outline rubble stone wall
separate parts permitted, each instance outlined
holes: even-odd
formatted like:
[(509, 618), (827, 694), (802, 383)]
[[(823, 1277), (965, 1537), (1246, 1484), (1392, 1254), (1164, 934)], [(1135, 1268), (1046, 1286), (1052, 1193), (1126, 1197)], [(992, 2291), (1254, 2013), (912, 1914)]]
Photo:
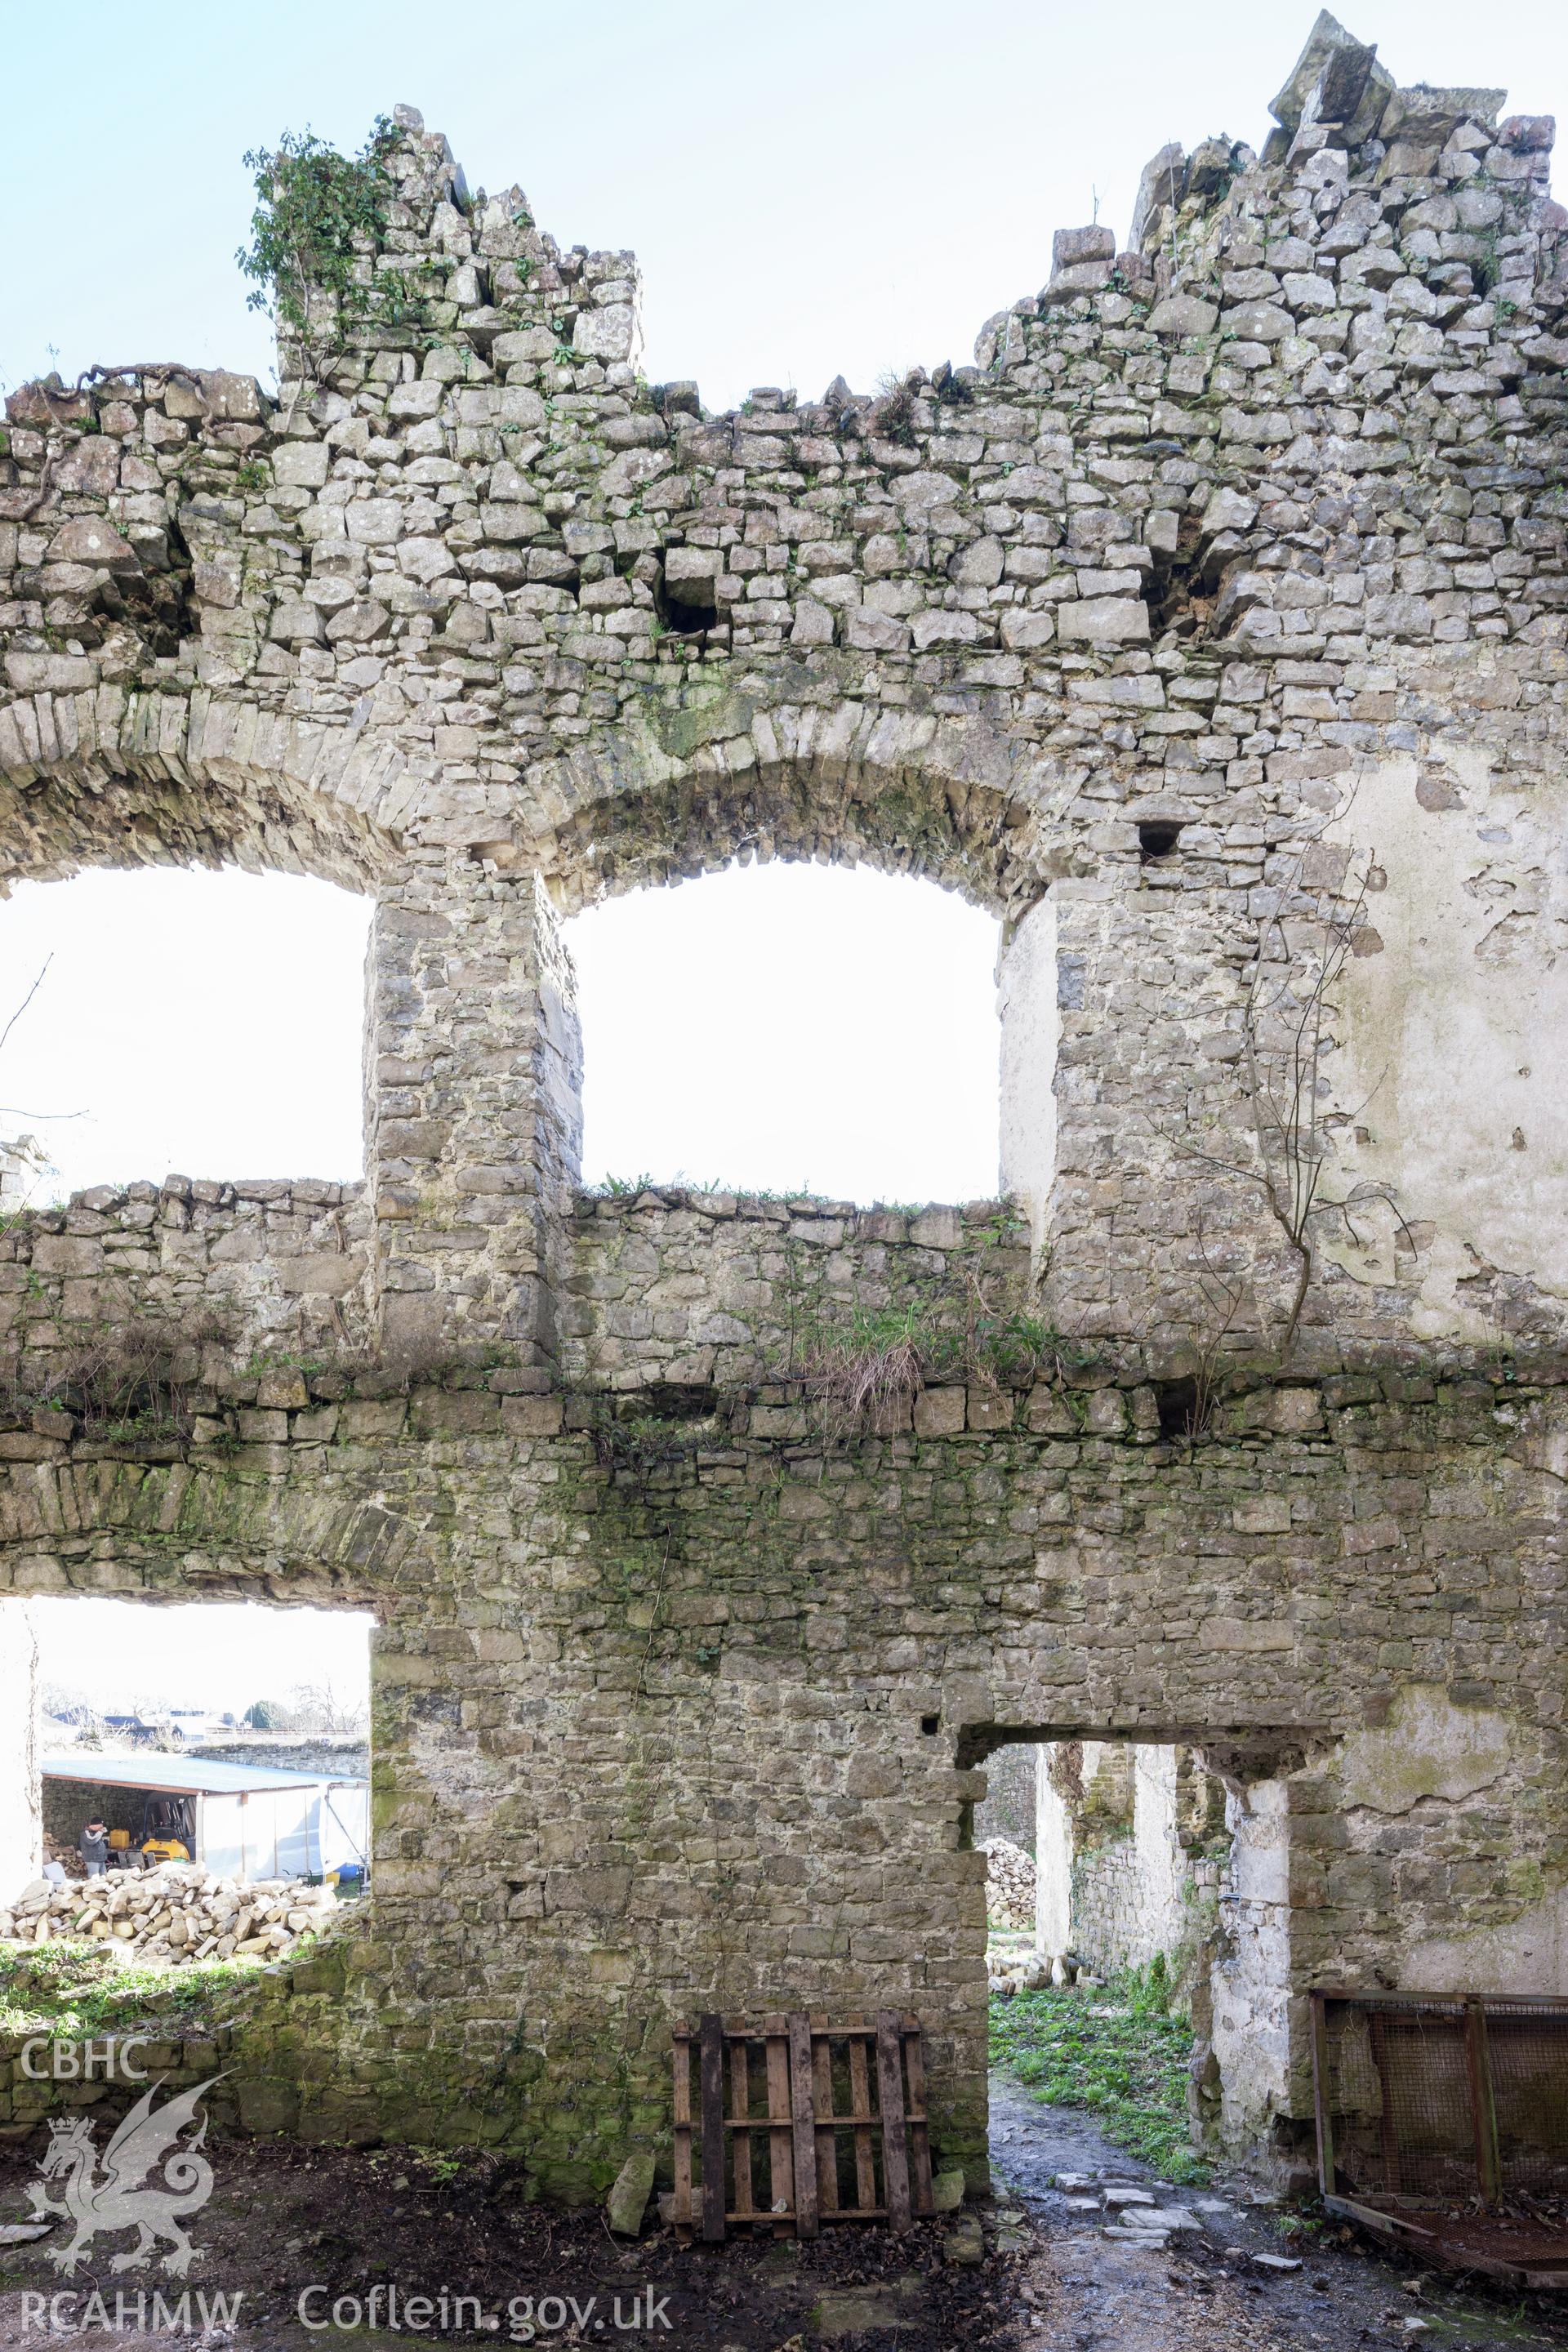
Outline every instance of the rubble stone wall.
[(1052, 1958), (1068, 1953), (1103, 1975), (1163, 1960), (1173, 1990), (1186, 1992), (1213, 1962), (1217, 1898), (1231, 1844), (1223, 1785), (1205, 1772), (1200, 1756), (1177, 1747), (1081, 1742), (1043, 1750), (1037, 1844), (1045, 1843), (1047, 1889), (1039, 1923), (1043, 1947)]
[[(384, 236), (358, 258), (366, 309), (282, 345), (279, 391), (171, 362), (13, 394), (0, 463), (0, 873), (180, 860), (318, 872), (374, 896), (366, 1020), (366, 1186), (94, 1193), (7, 1236), (13, 1357), (0, 1518), (5, 1589), (326, 1600), (374, 1610), (375, 1895), (247, 2047), (244, 2112), (268, 2128), (508, 2141), (560, 2192), (598, 2184), (665, 2128), (670, 2016), (700, 2009), (913, 2003), (926, 2017), (943, 2152), (983, 2163), (984, 1865), (971, 1841), (987, 1752), (1017, 1738), (1196, 1745), (1238, 1804), (1233, 1928), (1212, 2021), (1221, 2126), (1240, 2145), (1305, 2127), (1302, 1990), (1317, 1975), (1528, 1979), (1564, 1990), (1561, 1591), (1563, 1102), (1556, 1075), (1568, 655), (1568, 220), (1547, 190), (1552, 127), (1487, 91), (1404, 88), (1325, 16), (1258, 151), (1225, 139), (1154, 159), (1124, 249), (1100, 227), (1061, 233), (1047, 282), (984, 327), (973, 355), (877, 395), (759, 389), (731, 415), (638, 374), (637, 265), (544, 236), (519, 190), (471, 196), (443, 140), (400, 109)], [(741, 856), (857, 859), (963, 891), (999, 920), (1006, 1204), (922, 1211), (578, 1194), (582, 1047), (561, 919), (608, 891), (678, 881)], [(907, 1306), (971, 1341), (953, 1300), (994, 1268), (1035, 1336), (1020, 1385), (974, 1359), (854, 1428), (832, 1425), (790, 1339)], [(88, 1357), (174, 1313), (196, 1357), (114, 1424)]]

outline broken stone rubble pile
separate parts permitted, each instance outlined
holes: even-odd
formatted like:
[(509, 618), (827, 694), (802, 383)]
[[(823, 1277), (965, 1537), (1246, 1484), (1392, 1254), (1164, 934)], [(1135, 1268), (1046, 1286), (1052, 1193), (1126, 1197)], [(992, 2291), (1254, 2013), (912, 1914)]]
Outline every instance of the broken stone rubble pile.
[(53, 1887), (41, 1878), (29, 1884), (8, 1910), (0, 1912), (0, 1938), (37, 1944), (70, 1939), (113, 1940), (138, 1959), (171, 1965), (237, 1956), (267, 1959), (284, 1958), (302, 1934), (324, 1927), (337, 1906), (332, 1889), (282, 1878), (246, 1883), (208, 1873), (199, 1865), (172, 1864), (153, 1872), (114, 1874), (81, 1884)]
[(992, 1924), (1021, 1931), (1033, 1928), (1036, 1916), (1036, 1866), (1030, 1854), (1012, 1842), (999, 1837), (984, 1842), (987, 1857), (987, 1912)]

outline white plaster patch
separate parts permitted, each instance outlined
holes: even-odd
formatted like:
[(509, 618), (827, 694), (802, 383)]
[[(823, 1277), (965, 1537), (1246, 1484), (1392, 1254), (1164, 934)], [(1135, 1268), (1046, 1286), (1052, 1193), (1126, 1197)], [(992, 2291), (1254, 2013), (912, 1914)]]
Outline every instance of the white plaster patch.
[[(1359, 876), (1371, 852), (1386, 881), (1365, 903), (1383, 951), (1352, 958), (1337, 991), (1346, 1033), (1333, 1069), (1336, 1108), (1349, 1116), (1335, 1152), (1342, 1192), (1358, 1184), (1386, 1186), (1407, 1226), (1430, 1224), (1414, 1324), (1420, 1336), (1490, 1336), (1490, 1326), (1456, 1286), (1485, 1265), (1530, 1274), (1543, 1289), (1568, 1296), (1568, 1094), (1560, 1084), (1559, 1042), (1568, 1025), (1568, 789), (1530, 797), (1490, 772), (1483, 750), (1446, 745), (1442, 768), (1399, 758), (1367, 770), (1332, 832)], [(1387, 1210), (1357, 1219), (1365, 1247), (1348, 1235), (1327, 1240), (1324, 1252), (1360, 1280), (1386, 1281), (1394, 1272), (1398, 1222)]]
[(1456, 1706), (1440, 1685), (1411, 1685), (1400, 1690), (1385, 1724), (1351, 1736), (1344, 1744), (1339, 1767), (1345, 1804), (1387, 1814), (1403, 1814), (1426, 1797), (1458, 1802), (1500, 1780), (1513, 1760), (1511, 1727), (1507, 1717), (1490, 1710)]
[(1401, 1965), (1402, 1988), (1416, 1991), (1478, 1991), (1512, 1993), (1568, 1993), (1568, 1887), (1558, 1890), (1512, 1921), (1465, 1937), (1424, 1941), (1408, 1948)]

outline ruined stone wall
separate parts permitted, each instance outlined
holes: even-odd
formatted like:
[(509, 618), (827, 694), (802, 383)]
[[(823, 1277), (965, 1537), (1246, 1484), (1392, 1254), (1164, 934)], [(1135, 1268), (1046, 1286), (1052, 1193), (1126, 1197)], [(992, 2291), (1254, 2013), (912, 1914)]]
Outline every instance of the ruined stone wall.
[[(1219, 2128), (1245, 2147), (1304, 2127), (1303, 1989), (1323, 1977), (1567, 1983), (1561, 1575), (1563, 1105), (1554, 1063), (1568, 625), (1564, 215), (1547, 193), (1551, 126), (1484, 90), (1395, 89), (1373, 56), (1321, 19), (1261, 153), (1226, 140), (1154, 160), (1125, 251), (1098, 227), (1058, 237), (1049, 282), (983, 329), (973, 364), (805, 404), (763, 387), (731, 416), (638, 376), (636, 264), (556, 245), (517, 192), (470, 198), (443, 142), (402, 110), (383, 247), (359, 257), (367, 310), (283, 349), (279, 391), (174, 364), (14, 394), (0, 465), (0, 859), (12, 877), (172, 859), (321, 873), (372, 894), (364, 1189), (131, 1187), (9, 1233), (10, 1425), (0, 1436), (3, 1589), (315, 1600), (372, 1609), (376, 1892), (340, 1943), (278, 1981), (236, 2080), (245, 2119), (274, 2129), (506, 2141), (550, 2190), (581, 2191), (665, 2130), (670, 2017), (695, 2010), (911, 2003), (928, 2021), (933, 2113), (945, 2153), (982, 2161), (984, 1882), (972, 1826), (988, 1752), (1017, 1738), (1196, 1745), (1236, 1799), (1237, 1853), (1209, 2035)], [(960, 889), (999, 919), (1005, 1211), (579, 1195), (581, 1043), (560, 919), (607, 891), (677, 880), (740, 856), (858, 859)], [(847, 1424), (814, 1357), (905, 1313), (937, 1333), (925, 1379)], [(83, 1354), (175, 1316), (194, 1359), (161, 1372), (163, 1408), (113, 1420), (81, 1391)], [(966, 1318), (975, 1286), (1029, 1326), (1028, 1364), (982, 1351)], [(39, 1376), (74, 1356), (75, 1396)]]
[[(497, 1391), (478, 1369), (409, 1395), (333, 1396), (341, 1376), (313, 1375), (263, 1413), (236, 1397), (211, 1439), (163, 1449), (32, 1441), (36, 1459), (7, 1465), (0, 1525), (12, 1589), (305, 1599), (374, 1608), (375, 1889), (366, 1923), (331, 1953), (309, 2062), (297, 2032), (250, 2058), (251, 2112), (327, 2136), (386, 2129), (519, 2145), (553, 2187), (582, 2189), (663, 2112), (668, 2019), (697, 1999), (731, 2009), (909, 1997), (928, 2019), (942, 2144), (974, 2163), (983, 2116), (984, 1877), (971, 1823), (988, 1751), (1022, 1737), (1195, 1740), (1246, 1795), (1256, 1867), (1237, 1876), (1237, 1960), (1217, 2023), (1235, 2137), (1308, 2112), (1300, 1991), (1314, 1978), (1464, 1976), (1477, 1948), (1529, 1974), (1560, 1932), (1565, 1822), (1555, 1652), (1517, 1640), (1520, 1591), (1553, 1590), (1563, 1391), (1351, 1379), (1306, 1391), (1294, 1435), (1272, 1428), (1274, 1392), (1237, 1400), (1204, 1444), (1010, 1431), (786, 1443), (764, 1427), (694, 1428), (684, 1454), (620, 1465), (562, 1428), (563, 1399)], [(1418, 1688), (1430, 1660), (1448, 1677), (1440, 1697)]]
[[(1265, 158), (1225, 142), (1155, 159), (1129, 249), (1098, 230), (1064, 233), (1049, 285), (987, 324), (975, 357), (871, 401), (838, 384), (814, 404), (761, 389), (732, 416), (703, 416), (693, 387), (642, 383), (632, 260), (557, 248), (517, 193), (468, 203), (444, 144), (405, 112), (387, 250), (364, 261), (426, 288), (416, 324), (355, 330), (307, 382), (289, 349), (279, 404), (239, 378), (171, 369), (13, 396), (1, 525), (11, 699), (0, 720), (14, 871), (59, 872), (89, 856), (236, 857), (330, 873), (384, 897), (371, 1108), (387, 1285), (410, 1321), (537, 1339), (549, 1355), (541, 1219), (575, 1158), (571, 990), (531, 874), (558, 908), (749, 855), (860, 856), (958, 886), (1007, 919), (1003, 990), (1015, 1035), (1050, 1043), (1039, 991), (1012, 984), (1048, 890), (1061, 1037), (1055, 1090), (1040, 1087), (1039, 1049), (1011, 1056), (1010, 1175), (1032, 1194), (1063, 1323), (1200, 1342), (1214, 1317), (1199, 1241), (1240, 1289), (1232, 1335), (1279, 1333), (1299, 1271), (1255, 1181), (1279, 1139), (1234, 1131), (1258, 936), (1289, 995), (1335, 903), (1357, 938), (1335, 1027), (1307, 1330), (1314, 1344), (1558, 1330), (1547, 1244), (1565, 1147), (1548, 1081), (1563, 688), (1563, 218), (1545, 193), (1551, 124), (1499, 113), (1496, 91), (1386, 93), (1373, 72), (1365, 135), (1300, 120), (1297, 86)], [(1480, 1082), (1462, 1112), (1440, 1098), (1456, 955)], [(1465, 1118), (1459, 1191), (1425, 1128)], [(502, 1039), (525, 1083), (503, 1101), (482, 1075)], [(1473, 938), (1419, 919), (1436, 890), (1467, 918)], [(1518, 1152), (1538, 1207), (1521, 1234)]]
[(1041, 1750), (1037, 1848), (1044, 1849), (1045, 1889), (1040, 1899), (1041, 1944), (1051, 1958), (1068, 1955), (1101, 1974), (1163, 1962), (1173, 1992), (1187, 1996), (1215, 1959), (1222, 1883), (1228, 1882), (1231, 1840), (1223, 1784), (1205, 1771), (1200, 1755), (1185, 1748), (1075, 1742)]
[(562, 1363), (569, 1379), (591, 1389), (627, 1391), (662, 1385), (740, 1387), (805, 1375), (824, 1359), (824, 1340), (851, 1336), (870, 1318), (916, 1318), (952, 1336), (959, 1385), (965, 1339), (978, 1320), (1004, 1318), (1029, 1300), (1027, 1233), (1016, 1213), (997, 1201), (909, 1212), (805, 1197), (771, 1201), (650, 1187), (636, 1196), (578, 1196), (570, 1233), (571, 1265), (558, 1313)]
[(99, 1187), (76, 1195), (65, 1208), (21, 1212), (0, 1233), (0, 1319), (15, 1405), (68, 1403), (73, 1383), (131, 1328), (179, 1354), (182, 1381), (200, 1386), (205, 1376), (255, 1360), (267, 1370), (273, 1355), (291, 1360), (363, 1348), (367, 1337), (369, 1221), (363, 1187), (302, 1180), (228, 1184), (171, 1176), (162, 1182)]

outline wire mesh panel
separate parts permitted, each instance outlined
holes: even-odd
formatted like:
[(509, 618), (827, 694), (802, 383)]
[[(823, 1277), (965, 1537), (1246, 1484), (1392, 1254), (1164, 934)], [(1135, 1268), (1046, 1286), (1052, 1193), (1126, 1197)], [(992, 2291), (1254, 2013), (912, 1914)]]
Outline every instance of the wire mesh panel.
[(1325, 2199), (1437, 2260), (1507, 2273), (1531, 2284), (1562, 2284), (1568, 2276), (1568, 2000), (1476, 1994), (1433, 1996), (1332, 1992), (1311, 1995), (1314, 2073), (1321, 2175)]
[(1518, 2002), (1503, 2010), (1489, 2007), (1487, 2029), (1500, 2178), (1505, 2189), (1562, 2193), (1568, 2190), (1568, 2014), (1555, 2005)]

